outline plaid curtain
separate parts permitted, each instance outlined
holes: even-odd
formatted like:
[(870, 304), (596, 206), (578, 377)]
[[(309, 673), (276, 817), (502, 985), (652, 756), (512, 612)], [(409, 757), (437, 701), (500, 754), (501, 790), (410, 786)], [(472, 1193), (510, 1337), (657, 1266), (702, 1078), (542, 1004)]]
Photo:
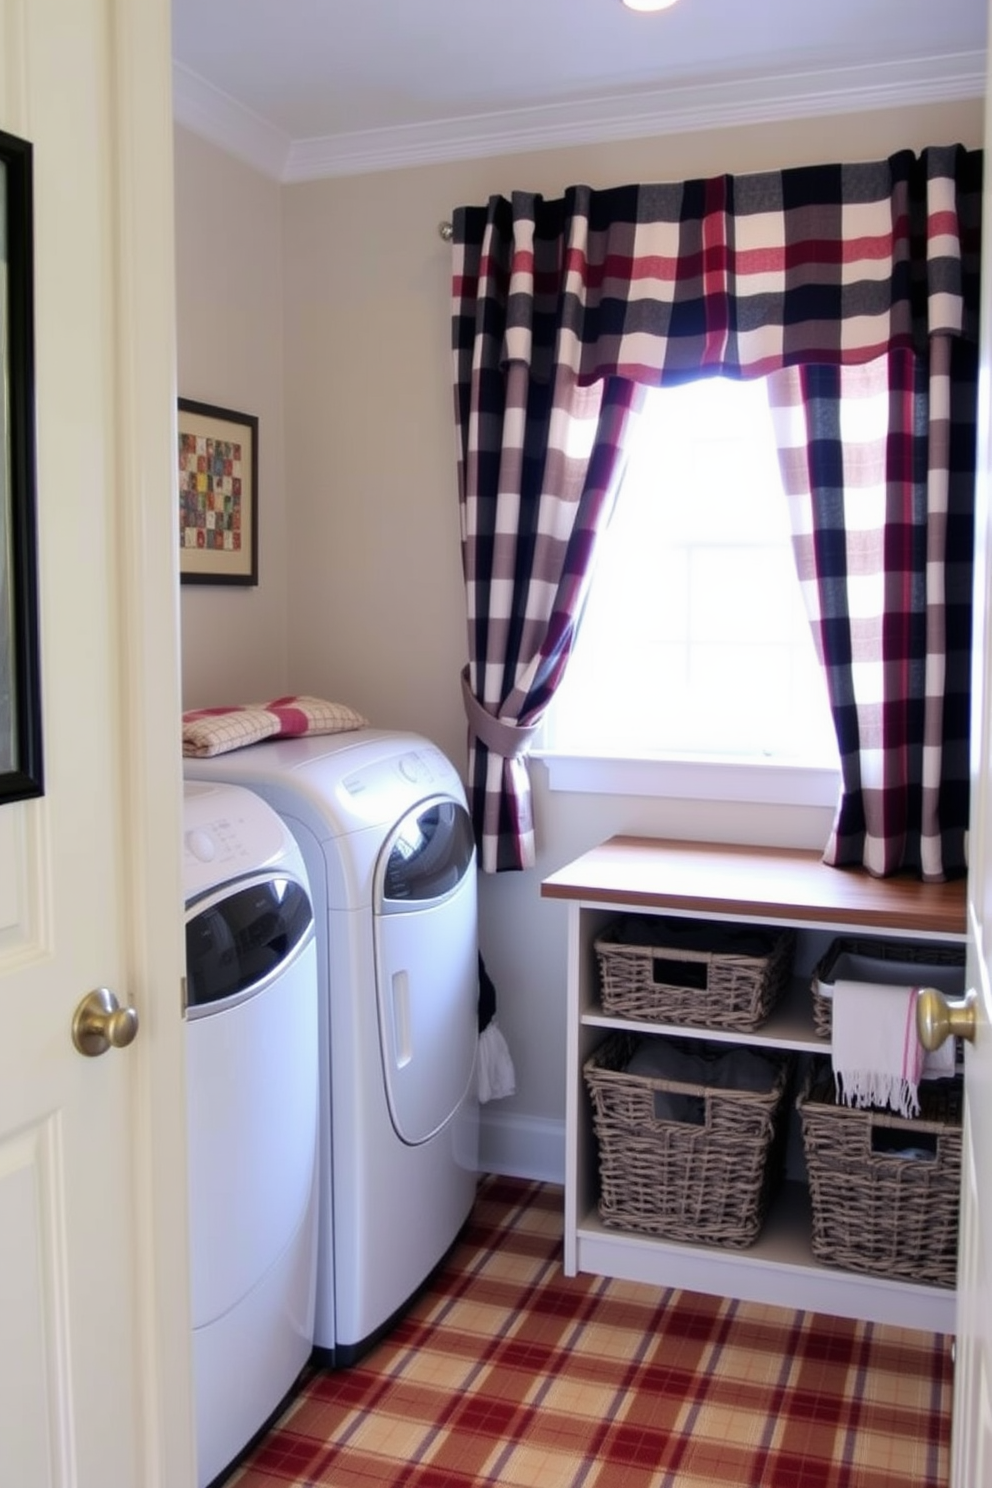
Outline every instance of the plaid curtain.
[[(598, 533), (608, 512), (625, 423), (637, 403), (637, 389), (712, 372), (757, 377), (792, 367), (861, 365), (898, 351), (926, 363), (935, 337), (976, 343), (981, 154), (951, 145), (874, 162), (595, 191), (579, 185), (554, 202), (526, 192), (456, 211), (453, 220), (453, 342), (463, 563), (467, 594), (469, 663), (463, 680), (470, 731), (469, 788), (484, 870), (532, 866), (534, 845), (525, 755), (530, 733), (554, 692), (571, 647)], [(582, 405), (583, 389), (595, 398), (599, 420), (589, 459), (567, 453), (573, 415), (592, 415)], [(940, 798), (959, 797), (959, 782), (941, 777)], [(932, 440), (927, 458), (938, 468), (943, 457)], [(926, 396), (925, 383), (914, 375), (912, 396)]]
[(824, 859), (835, 866), (858, 864), (879, 877), (911, 868), (925, 880), (938, 881), (965, 873), (969, 783), (969, 725), (977, 350), (973, 343), (936, 337), (925, 356), (902, 350), (860, 367), (814, 366), (785, 369), (769, 377), (769, 390), (792, 526), (796, 565), (830, 697), (841, 761), (842, 793)]

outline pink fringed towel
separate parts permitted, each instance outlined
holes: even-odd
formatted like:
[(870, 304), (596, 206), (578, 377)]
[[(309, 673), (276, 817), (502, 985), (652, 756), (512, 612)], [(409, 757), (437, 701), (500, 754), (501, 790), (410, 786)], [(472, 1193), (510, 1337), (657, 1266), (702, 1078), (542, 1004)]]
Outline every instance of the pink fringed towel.
[(290, 695), (262, 703), (192, 710), (183, 714), (183, 756), (188, 757), (208, 757), (255, 744), (267, 739), (345, 732), (368, 727), (368, 720), (345, 705), (302, 695)]
[(916, 987), (839, 980), (834, 984), (832, 1018), (832, 1058), (838, 1102), (857, 1108), (885, 1107), (907, 1118), (920, 1114), (918, 1088), (921, 1078), (944, 1078), (954, 1075), (954, 1040), (948, 1040), (940, 1050), (928, 1055), (919, 1042), (916, 1021)]

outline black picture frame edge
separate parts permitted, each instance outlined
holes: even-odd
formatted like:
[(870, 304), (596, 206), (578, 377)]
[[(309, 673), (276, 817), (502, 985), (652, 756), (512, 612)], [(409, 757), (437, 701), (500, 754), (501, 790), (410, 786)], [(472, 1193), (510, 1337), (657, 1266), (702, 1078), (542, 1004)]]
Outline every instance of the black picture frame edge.
[(250, 572), (246, 575), (222, 575), (185, 573), (180, 569), (180, 585), (258, 587), (258, 539), (259, 533), (258, 510), (258, 416), (193, 399), (177, 397), (177, 410), (243, 424), (251, 429), (252, 444), (251, 461), (252, 514), (250, 556)]
[(37, 513), (36, 395), (34, 315), (33, 147), (31, 142), (0, 130), (0, 162), (4, 167), (7, 207), (7, 275), (8, 301), (10, 486), (9, 501), (13, 642), (16, 768), (0, 774), (0, 804), (44, 795), (40, 657)]

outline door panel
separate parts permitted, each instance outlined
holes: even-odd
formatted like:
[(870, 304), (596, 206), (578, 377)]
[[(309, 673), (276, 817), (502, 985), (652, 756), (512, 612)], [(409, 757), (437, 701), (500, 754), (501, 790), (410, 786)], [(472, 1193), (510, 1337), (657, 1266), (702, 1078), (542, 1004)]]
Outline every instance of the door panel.
[[(0, 1484), (38, 1488), (185, 1488), (193, 1483), (182, 1063), (179, 709), (175, 535), (175, 392), (169, 0), (0, 0), (0, 128), (32, 143), (34, 169), (35, 407), (44, 797), (0, 808), (0, 1322)], [(134, 1046), (86, 1059), (71, 1044), (72, 1016), (81, 997), (100, 985), (137, 1006), (142, 1026)]]
[[(962, 1321), (958, 1325), (955, 1371), (955, 1413), (952, 1452), (952, 1484), (957, 1488), (961, 1485), (985, 1485), (990, 1481), (986, 1474), (991, 1469), (992, 1427), (989, 1418), (990, 1397), (987, 1359), (982, 1337), (989, 1337), (988, 1299), (989, 1289), (981, 1243), (982, 1225), (979, 1220), (977, 1172), (969, 1122), (965, 1128), (962, 1161), (963, 1188), (968, 1197), (963, 1206), (958, 1283), (958, 1305)], [(984, 1311), (984, 1322), (978, 1323)]]
[[(992, 1170), (992, 823), (992, 694), (987, 671), (992, 661), (988, 622), (992, 613), (992, 531), (989, 518), (992, 477), (992, 407), (989, 402), (992, 361), (992, 193), (986, 192), (983, 223), (981, 360), (978, 417), (978, 465), (976, 489), (975, 641), (972, 680), (972, 803), (969, 848), (969, 984), (977, 992), (977, 1025), (973, 1044), (965, 1046), (965, 1098), (951, 1481), (952, 1488), (986, 1488), (992, 1479), (992, 1198), (988, 1176)], [(986, 109), (985, 155), (992, 151), (992, 118)]]
[(0, 1143), (0, 1228), (6, 1253), (19, 1258), (18, 1268), (0, 1267), (0, 1315), (5, 1349), (16, 1361), (16, 1368), (5, 1374), (5, 1386), (0, 1397), (0, 1436), (6, 1457), (22, 1465), (23, 1480), (40, 1486), (66, 1482), (60, 1447), (72, 1392), (60, 1362), (69, 1356), (64, 1310), (67, 1281), (61, 1236), (65, 1222), (57, 1170), (57, 1123), (40, 1122)]

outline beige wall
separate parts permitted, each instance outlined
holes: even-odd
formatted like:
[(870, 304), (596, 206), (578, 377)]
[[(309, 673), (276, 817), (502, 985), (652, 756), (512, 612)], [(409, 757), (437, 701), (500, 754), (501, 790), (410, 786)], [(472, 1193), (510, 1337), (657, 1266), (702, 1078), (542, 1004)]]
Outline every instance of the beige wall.
[(259, 418), (259, 587), (183, 586), (181, 593), (183, 708), (256, 700), (277, 695), (285, 686), (286, 658), (287, 521), (285, 487), (281, 206), (279, 185), (179, 127), (175, 133), (178, 336), (178, 388), (180, 396), (255, 415)]
[[(982, 140), (982, 105), (977, 101), (518, 155), (296, 185), (282, 191), (286, 506), (273, 502), (263, 529), (264, 578), (257, 610), (287, 608), (285, 686), (348, 701), (378, 726), (423, 731), (464, 767), (465, 735), (458, 680), (466, 649), (456, 490), (449, 340), (450, 253), (436, 231), (456, 206), (521, 188), (555, 195), (577, 181), (597, 186), (881, 157), (901, 148)], [(534, 769), (540, 860), (535, 872), (482, 879), (480, 937), (499, 995), (499, 1017), (518, 1070), (518, 1095), (487, 1109), (484, 1139), (497, 1166), (503, 1142), (535, 1141), (533, 1168), (547, 1169), (564, 1110), (564, 912), (539, 898), (540, 876), (615, 830), (820, 847), (829, 828), (829, 812), (731, 807), (718, 803), (568, 796), (548, 793), (540, 765)], [(187, 221), (180, 265), (180, 367), (204, 376), (196, 396), (214, 395), (206, 374), (237, 382), (248, 374), (219, 329), (194, 355), (190, 288), (210, 247)], [(179, 155), (180, 201), (191, 207), (230, 173), (242, 205), (249, 200), (242, 167), (222, 162), (189, 140)], [(228, 301), (214, 321), (279, 315), (279, 277), (264, 285), (264, 250), (247, 247), (251, 276), (244, 307)], [(246, 617), (246, 629), (227, 643), (232, 651), (255, 640), (251, 602), (241, 595), (197, 595), (197, 613), (185, 592), (183, 620)], [(183, 636), (190, 695), (223, 692), (224, 651), (193, 661), (190, 636)], [(261, 687), (278, 665), (274, 647), (261, 656), (239, 655), (236, 672)], [(260, 183), (252, 197), (266, 244), (274, 234), (269, 188)], [(280, 542), (271, 525), (276, 512), (285, 520), (285, 581), (275, 565)], [(256, 389), (237, 389), (245, 408)]]

